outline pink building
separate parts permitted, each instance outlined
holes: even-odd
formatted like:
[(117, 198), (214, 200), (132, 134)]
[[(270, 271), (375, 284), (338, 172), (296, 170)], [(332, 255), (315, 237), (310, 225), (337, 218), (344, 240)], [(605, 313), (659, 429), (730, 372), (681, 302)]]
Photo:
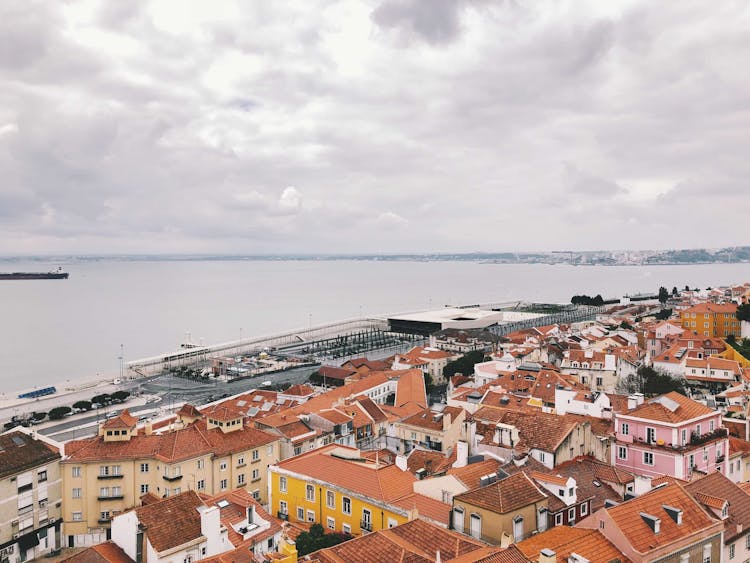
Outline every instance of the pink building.
[(727, 476), (727, 456), (729, 452), (728, 433), (721, 423), (721, 413), (676, 392), (671, 392), (638, 405), (633, 409), (621, 414), (615, 414), (616, 441), (612, 451), (612, 465), (640, 475), (650, 476), (669, 475), (682, 479), (690, 479), (694, 471), (705, 473), (719, 471)]

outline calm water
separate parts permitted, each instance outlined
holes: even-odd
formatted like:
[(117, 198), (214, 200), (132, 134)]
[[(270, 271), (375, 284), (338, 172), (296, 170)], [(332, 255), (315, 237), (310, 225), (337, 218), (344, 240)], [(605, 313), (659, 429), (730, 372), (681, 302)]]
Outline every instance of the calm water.
[(214, 343), (265, 334), (340, 319), (460, 304), (521, 299), (550, 302), (566, 302), (576, 293), (602, 294), (606, 297), (642, 291), (656, 291), (659, 286), (714, 286), (750, 280), (750, 264), (634, 267), (586, 267), (535, 265), (503, 265), (462, 262), (315, 261), (107, 261), (31, 264), (0, 260), (0, 271), (45, 271), (61, 265), (71, 274), (69, 280), (0, 281), (0, 388), (6, 391), (59, 382), (67, 378), (119, 372), (120, 343), (124, 345), (125, 362), (176, 350), (190, 331), (193, 342)]

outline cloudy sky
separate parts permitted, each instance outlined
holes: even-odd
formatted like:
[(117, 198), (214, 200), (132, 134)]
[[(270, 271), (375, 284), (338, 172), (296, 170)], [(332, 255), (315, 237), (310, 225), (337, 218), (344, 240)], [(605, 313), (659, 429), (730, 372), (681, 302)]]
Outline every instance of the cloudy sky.
[(0, 254), (185, 252), (190, 253), (370, 252), (673, 248), (750, 244), (750, 74), (750, 5), (745, 1), (636, 1), (408, 0), (264, 2), (184, 1), (10, 1), (0, 5)]

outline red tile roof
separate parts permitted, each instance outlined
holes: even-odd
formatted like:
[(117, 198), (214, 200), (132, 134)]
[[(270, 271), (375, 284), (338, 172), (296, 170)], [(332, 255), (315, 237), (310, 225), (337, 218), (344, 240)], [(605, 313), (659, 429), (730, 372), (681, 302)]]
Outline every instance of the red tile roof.
[(134, 563), (132, 559), (118, 546), (111, 541), (95, 545), (68, 557), (59, 560), (68, 563)]
[(454, 503), (458, 501), (484, 508), (499, 514), (504, 514), (525, 506), (547, 500), (547, 495), (523, 472), (519, 472), (504, 479), (462, 494), (454, 496)]
[(630, 561), (605, 537), (597, 530), (557, 526), (520, 542), (516, 546), (525, 556), (532, 560), (537, 561), (543, 549), (549, 549), (555, 552), (559, 562), (567, 561), (572, 553), (582, 556), (592, 562), (598, 562), (602, 563), (616, 560), (626, 563)]
[(139, 507), (134, 509), (139, 521), (145, 528), (145, 533), (149, 541), (155, 550), (160, 553), (201, 537), (201, 518), (197, 508), (204, 505), (203, 501), (195, 491), (189, 491), (172, 497), (167, 498), (159, 502)]
[[(645, 402), (627, 413), (627, 416), (631, 416), (644, 419), (670, 423), (679, 423), (688, 421), (703, 416), (714, 414), (717, 412), (700, 403), (673, 391)], [(669, 407), (673, 402), (677, 407), (673, 410)]]

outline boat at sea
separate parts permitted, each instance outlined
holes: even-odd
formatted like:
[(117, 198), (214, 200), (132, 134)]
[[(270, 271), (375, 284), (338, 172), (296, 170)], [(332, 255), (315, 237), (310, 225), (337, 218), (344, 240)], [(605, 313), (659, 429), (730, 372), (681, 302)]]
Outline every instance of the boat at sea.
[(62, 271), (59, 267), (57, 271), (47, 272), (18, 272), (4, 273), (0, 272), (0, 280), (21, 280), (44, 279), (67, 279), (70, 275), (66, 272)]

